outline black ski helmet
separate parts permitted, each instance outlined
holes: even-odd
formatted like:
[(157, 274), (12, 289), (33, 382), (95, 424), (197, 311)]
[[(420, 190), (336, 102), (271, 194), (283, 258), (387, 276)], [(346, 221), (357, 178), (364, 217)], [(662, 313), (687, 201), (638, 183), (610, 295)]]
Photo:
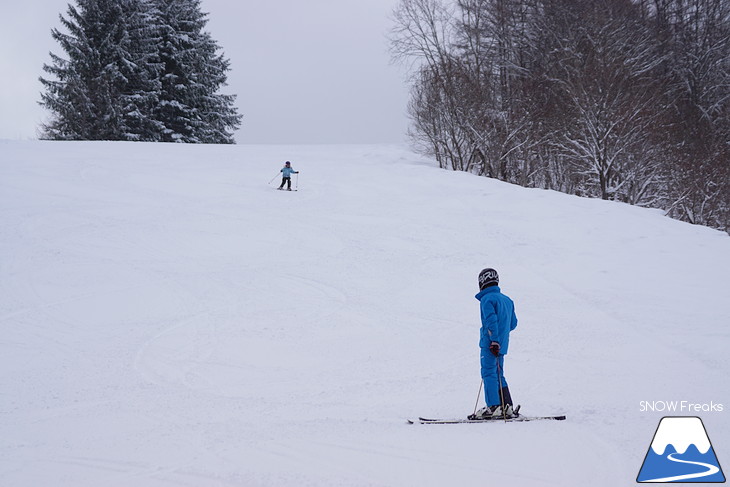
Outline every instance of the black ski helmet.
[(482, 290), (490, 286), (495, 286), (499, 284), (499, 278), (498, 274), (496, 270), (491, 268), (485, 268), (480, 272), (478, 280), (479, 282), (479, 289)]

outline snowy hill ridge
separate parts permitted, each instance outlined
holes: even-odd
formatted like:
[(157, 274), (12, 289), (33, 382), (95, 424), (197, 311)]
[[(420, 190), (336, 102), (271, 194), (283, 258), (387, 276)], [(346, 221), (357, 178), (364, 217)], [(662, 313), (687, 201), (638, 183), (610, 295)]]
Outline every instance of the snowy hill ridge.
[[(444, 171), (406, 149), (392, 146), (203, 146), (126, 143), (0, 142), (0, 368), (0, 484), (16, 486), (210, 486), (287, 485), (482, 486), (486, 480), (518, 486), (612, 486), (633, 483), (662, 413), (639, 413), (639, 402), (677, 398), (695, 403), (727, 402), (722, 385), (728, 376), (730, 236), (667, 218), (657, 211), (520, 187), (464, 173)], [(504, 367), (512, 393), (525, 414), (567, 414), (563, 422), (422, 427), (405, 425), (406, 418), (464, 416), (472, 412), (479, 385), (477, 274), (486, 265), (499, 270), (502, 290), (514, 300), (519, 320)], [(730, 450), (727, 413), (701, 415), (720, 457)], [(298, 192), (275, 191), (285, 160), (292, 160)], [(570, 448), (553, 448), (557, 437)]]

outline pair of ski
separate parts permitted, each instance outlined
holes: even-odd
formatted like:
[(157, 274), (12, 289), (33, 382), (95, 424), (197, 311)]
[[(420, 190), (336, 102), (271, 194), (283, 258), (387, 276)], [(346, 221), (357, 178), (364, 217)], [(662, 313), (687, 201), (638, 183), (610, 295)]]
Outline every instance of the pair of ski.
[[(498, 417), (483, 419), (453, 418), (455, 419), (432, 419), (420, 417), (416, 420), (407, 420), (408, 424), (449, 424), (472, 423), (506, 422), (524, 422), (540, 420), (550, 420), (559, 421), (567, 419), (565, 415), (543, 416), (524, 416), (517, 413), (515, 416), (508, 418)], [(519, 405), (516, 410), (517, 412), (519, 409)]]
[(518, 416), (506, 419), (502, 418), (486, 419), (466, 419), (462, 418), (446, 419), (433, 419), (420, 417), (416, 420), (407, 420), (408, 424), (449, 424), (472, 423), (485, 423), (508, 422), (524, 422), (542, 420), (553, 420), (558, 421), (565, 420), (567, 416), (561, 415), (557, 415), (553, 416)]

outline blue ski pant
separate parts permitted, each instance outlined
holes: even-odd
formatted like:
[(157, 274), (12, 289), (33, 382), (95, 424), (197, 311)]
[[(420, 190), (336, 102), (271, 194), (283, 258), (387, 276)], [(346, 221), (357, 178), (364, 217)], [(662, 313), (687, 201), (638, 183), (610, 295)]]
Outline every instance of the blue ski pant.
[(484, 382), (485, 400), (488, 406), (501, 405), (500, 392), (500, 388), (509, 386), (504, 376), (504, 355), (494, 356), (489, 349), (481, 349), (481, 375)]

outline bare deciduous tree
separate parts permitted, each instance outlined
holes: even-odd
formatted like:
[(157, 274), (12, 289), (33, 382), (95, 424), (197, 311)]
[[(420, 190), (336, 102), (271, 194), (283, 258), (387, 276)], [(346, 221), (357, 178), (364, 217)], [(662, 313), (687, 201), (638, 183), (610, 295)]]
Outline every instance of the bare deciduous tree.
[(411, 135), (419, 148), (437, 159), (441, 167), (467, 171), (516, 183), (666, 209), (675, 217), (728, 230), (730, 226), (730, 3), (725, 0), (452, 0), (402, 0), (395, 12), (391, 44), (394, 59), (412, 63)]

